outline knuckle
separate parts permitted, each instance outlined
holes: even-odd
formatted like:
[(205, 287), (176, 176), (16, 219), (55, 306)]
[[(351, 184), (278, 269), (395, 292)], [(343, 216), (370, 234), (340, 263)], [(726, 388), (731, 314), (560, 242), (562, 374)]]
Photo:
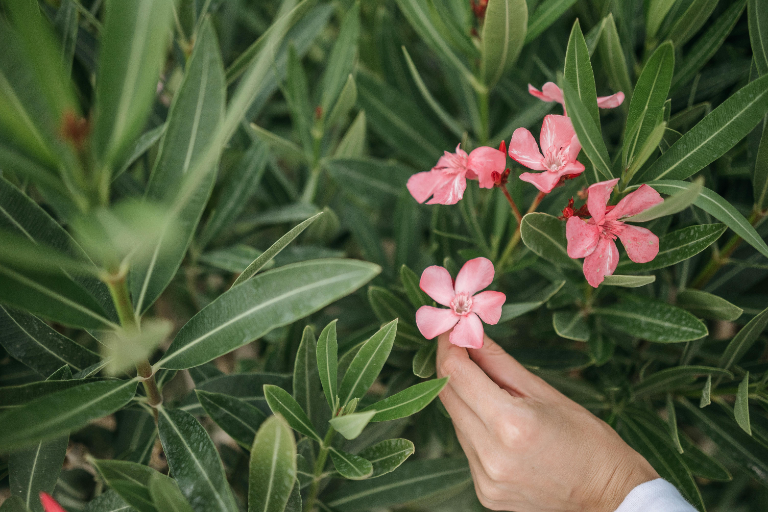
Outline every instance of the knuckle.
[(452, 355), (448, 355), (443, 360), (440, 366), (440, 371), (443, 376), (456, 377), (461, 374), (462, 368), (462, 362), (460, 358), (456, 356)]
[[(504, 457), (498, 457), (500, 456), (493, 456), (485, 457), (482, 461), (483, 468), (489, 479), (493, 482), (502, 482), (508, 477), (510, 470), (507, 462)], [(496, 488), (493, 486), (490, 490), (491, 491)]]
[(498, 506), (504, 499), (504, 492), (491, 482), (481, 480), (476, 486), (476, 491), (480, 499), (483, 499), (492, 506), (484, 505), (488, 508), (492, 508), (493, 505)]

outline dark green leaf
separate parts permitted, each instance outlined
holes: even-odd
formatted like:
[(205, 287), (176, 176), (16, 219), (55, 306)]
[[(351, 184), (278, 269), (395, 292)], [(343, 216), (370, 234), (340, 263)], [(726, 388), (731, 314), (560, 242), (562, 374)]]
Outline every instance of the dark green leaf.
[(347, 79), (355, 65), (358, 42), (360, 31), (360, 11), (359, 4), (355, 3), (345, 14), (334, 46), (325, 64), (325, 69), (321, 84), (322, 97), (320, 103), (324, 113), (330, 113), (331, 109), (336, 103)]
[(487, 87), (492, 88), (517, 59), (524, 43), (526, 35), (528, 18), (528, 8), (525, 0), (489, 0), (483, 25), (482, 37), (481, 66), (484, 83)]
[(736, 335), (730, 342), (719, 360), (719, 365), (726, 370), (730, 368), (732, 364), (737, 363), (752, 346), (768, 324), (768, 307), (751, 319)]
[(424, 292), (420, 288), (420, 279), (410, 268), (405, 265), (402, 265), (400, 271), (401, 282), (405, 290), (406, 295), (411, 303), (416, 309), (424, 305), (431, 305), (433, 302), (431, 298)]
[(763, 211), (768, 210), (768, 131), (764, 127), (757, 152), (753, 177), (753, 184), (755, 203), (754, 203), (756, 211)]
[(581, 100), (578, 91), (566, 80), (563, 84), (565, 103), (566, 108), (576, 133), (585, 153), (596, 170), (606, 179), (612, 179), (612, 174), (609, 156), (598, 124), (596, 124), (589, 109)]
[(221, 511), (234, 512), (238, 510), (224, 472), (224, 468), (213, 443), (205, 430), (192, 415), (180, 410), (171, 410), (161, 407), (158, 427), (160, 439), (171, 470), (182, 493), (196, 512), (204, 512)]
[(413, 374), (421, 378), (429, 378), (436, 372), (436, 357), (437, 343), (431, 343), (420, 348), (414, 356), (412, 364)]
[(734, 305), (722, 298), (712, 294), (698, 290), (686, 289), (679, 292), (677, 296), (677, 305), (702, 318), (717, 320), (735, 321), (742, 315), (742, 309)]
[(521, 231), (522, 239), (526, 246), (538, 255), (558, 266), (572, 269), (581, 268), (579, 262), (570, 258), (567, 253), (565, 231), (565, 223), (550, 215), (542, 213), (531, 213), (524, 216), (521, 225)]
[(586, 342), (590, 336), (590, 329), (582, 312), (580, 311), (558, 311), (553, 314), (553, 326), (557, 334), (561, 337), (577, 341)]
[(737, 423), (747, 434), (752, 435), (750, 423), (749, 406), (748, 397), (749, 399), (749, 372), (746, 372), (745, 376), (741, 383), (739, 384), (734, 407), (735, 418)]
[(502, 314), (499, 323), (502, 323), (511, 320), (531, 311), (537, 309), (545, 303), (561, 290), (567, 281), (558, 281), (546, 287), (535, 293), (524, 302), (513, 303), (509, 303), (502, 306)]
[(672, 391), (683, 385), (689, 384), (702, 375), (717, 375), (732, 378), (732, 374), (719, 368), (700, 366), (679, 366), (659, 371), (646, 378), (634, 388), (634, 395), (637, 397), (645, 396)]
[(715, 458), (705, 453), (686, 437), (683, 433), (680, 437), (681, 445), (684, 450), (682, 457), (685, 464), (694, 475), (711, 480), (720, 481), (730, 481), (732, 477), (729, 471)]
[(202, 406), (213, 421), (218, 425), (239, 444), (249, 450), (258, 429), (266, 417), (259, 409), (238, 398), (218, 393), (211, 393), (197, 389), (196, 393)]
[(329, 409), (325, 407), (324, 396), (317, 363), (317, 344), (314, 333), (311, 327), (307, 326), (304, 330), (295, 361), (293, 379), (293, 396), (305, 412), (316, 428), (322, 430), (321, 428), (331, 416)]
[(133, 512), (134, 509), (129, 505), (113, 490), (109, 490), (94, 499), (87, 504), (83, 512)]
[(196, 315), (181, 329), (162, 360), (155, 366), (173, 369), (183, 369), (200, 365), (262, 336), (274, 328), (289, 324), (314, 312), (357, 289), (381, 271), (378, 266), (360, 261), (327, 259), (310, 261), (284, 266), (257, 276), (227, 291)]
[(363, 411), (335, 417), (329, 421), (332, 427), (344, 437), (348, 440), (357, 438), (375, 415), (376, 411)]
[(657, 276), (639, 276), (617, 275), (609, 275), (604, 278), (602, 285), (607, 286), (613, 286), (631, 288), (637, 288), (655, 282)]
[[(214, 393), (219, 393), (235, 397), (249, 404), (260, 408), (263, 412), (268, 413), (269, 409), (263, 394), (263, 384), (271, 384), (286, 388), (291, 386), (292, 375), (288, 374), (262, 373), (244, 373), (214, 376), (196, 384), (196, 389)], [(181, 409), (192, 414), (202, 414), (203, 410), (199, 404), (195, 393), (191, 393), (182, 403)]]
[(333, 415), (336, 411), (338, 401), (337, 390), (338, 376), (337, 378), (338, 364), (338, 347), (336, 331), (336, 319), (324, 328), (320, 335), (317, 345), (316, 359), (319, 376), (326, 399)]
[(105, 482), (117, 492), (123, 500), (140, 512), (158, 512), (163, 509), (158, 509), (151, 496), (149, 486), (153, 477), (170, 480), (168, 477), (147, 466), (133, 462), (117, 460), (94, 460), (94, 464)]
[(18, 496), (32, 512), (44, 512), (39, 499), (39, 493), (44, 492), (52, 494), (59, 476), (66, 454), (68, 443), (68, 435), (60, 438), (45, 442), (41, 441), (35, 445), (22, 450), (12, 452), (8, 459), (9, 484), (12, 496)]
[(726, 228), (723, 224), (707, 224), (686, 227), (663, 236), (659, 242), (659, 252), (653, 260), (647, 263), (621, 262), (617, 269), (621, 272), (640, 272), (649, 271), (670, 266), (693, 257), (711, 245), (725, 232)]
[(377, 411), (371, 420), (372, 422), (387, 421), (398, 419), (412, 415), (426, 407), (440, 392), (448, 381), (447, 377), (439, 379), (435, 379), (420, 383), (413, 386), (373, 404), (363, 411)]
[(192, 508), (181, 493), (180, 489), (173, 479), (168, 478), (159, 473), (152, 476), (149, 483), (150, 495), (156, 507), (159, 511), (178, 512), (193, 512)]
[(0, 446), (7, 450), (28, 446), (42, 440), (50, 439), (80, 428), (92, 420), (111, 414), (126, 405), (133, 397), (136, 391), (137, 381), (113, 381), (91, 382), (43, 396), (0, 415)]
[(332, 448), (330, 453), (334, 466), (342, 477), (352, 480), (362, 480), (367, 478), (373, 474), (373, 467), (371, 462), (360, 456), (348, 453)]
[(577, 0), (544, 0), (530, 16), (526, 35), (525, 44), (531, 42), (563, 15), (569, 8), (575, 4)]
[(413, 454), (415, 449), (413, 443), (406, 439), (388, 439), (366, 449), (362, 451), (359, 455), (370, 462), (373, 467), (373, 474), (369, 477), (374, 478), (392, 472), (404, 462), (409, 456)]
[(296, 480), (297, 462), (297, 450), (293, 435), (288, 425), (280, 418), (275, 416), (268, 419), (259, 430), (252, 447), (249, 471), (248, 512), (284, 512)]
[(599, 43), (599, 53), (611, 87), (615, 90), (622, 91), (627, 95), (631, 95), (633, 90), (633, 83), (630, 78), (624, 51), (622, 47), (613, 14), (609, 14), (604, 21), (601, 35)]
[(581, 102), (591, 116), (593, 122), (599, 129), (600, 125), (599, 110), (597, 104), (597, 97), (594, 76), (590, 60), (590, 55), (578, 20), (576, 20), (572, 28), (567, 48), (564, 71), (564, 78), (573, 88)]
[(271, 410), (276, 414), (283, 416), (290, 426), (298, 432), (319, 442), (323, 441), (315, 430), (305, 412), (292, 396), (280, 387), (272, 385), (264, 385), (264, 394)]
[(384, 365), (391, 351), (397, 330), (397, 321), (395, 320), (385, 325), (364, 344), (356, 354), (344, 376), (339, 391), (339, 405), (342, 407), (346, 405), (354, 398), (362, 398), (378, 376)]
[(604, 320), (604, 325), (636, 337), (660, 343), (674, 343), (699, 339), (708, 334), (706, 326), (694, 316), (683, 310), (662, 302), (633, 299), (603, 308), (595, 308), (592, 313)]

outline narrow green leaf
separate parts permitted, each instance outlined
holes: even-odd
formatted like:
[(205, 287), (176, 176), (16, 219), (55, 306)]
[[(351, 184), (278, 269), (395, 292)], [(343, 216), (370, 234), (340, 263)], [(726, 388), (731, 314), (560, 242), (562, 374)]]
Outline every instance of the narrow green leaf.
[(702, 395), (700, 399), (699, 407), (703, 408), (711, 404), (711, 399), (712, 377), (710, 373), (707, 378), (704, 388), (702, 390)]
[(377, 411), (373, 411), (366, 411), (354, 413), (336, 417), (330, 420), (329, 422), (333, 428), (345, 438), (349, 440), (357, 438), (375, 415)]
[(688, 9), (679, 17), (669, 33), (669, 38), (676, 48), (680, 48), (697, 33), (702, 26), (703, 26), (718, 4), (718, 0), (693, 0), (689, 5)]
[(77, 372), (99, 362), (99, 356), (49, 327), (46, 323), (31, 315), (14, 310), (0, 307), (0, 345), (13, 357), (44, 376), (48, 376), (65, 363)]
[(421, 347), (414, 356), (412, 364), (413, 374), (421, 378), (429, 378), (436, 373), (436, 357), (437, 343), (431, 343)]
[(641, 397), (676, 390), (679, 386), (688, 384), (692, 382), (698, 377), (705, 375), (715, 375), (732, 378), (732, 374), (719, 368), (703, 366), (679, 366), (659, 371), (647, 377), (634, 388), (634, 397)]
[[(263, 384), (271, 384), (285, 388), (289, 388), (291, 384), (292, 374), (262, 373), (242, 373), (237, 374), (214, 376), (203, 381), (196, 382), (196, 389), (213, 393), (218, 393), (237, 398), (251, 405), (259, 408), (263, 413), (268, 413), (269, 409), (263, 394)], [(191, 393), (182, 402), (179, 408), (194, 415), (205, 414), (199, 402), (195, 393)]]
[(352, 123), (337, 147), (334, 153), (334, 158), (361, 158), (365, 154), (367, 126), (365, 112), (361, 111)]
[(735, 423), (732, 418), (708, 408), (703, 411), (686, 400), (682, 400), (681, 403), (703, 432), (712, 439), (719, 449), (718, 453), (722, 453), (727, 458), (737, 463), (739, 467), (747, 471), (751, 476), (759, 481), (768, 473), (768, 448), (744, 432)]
[(640, 264), (632, 262), (621, 262), (617, 270), (624, 272), (638, 272), (649, 271), (673, 265), (692, 257), (704, 250), (722, 236), (727, 228), (722, 224), (707, 224), (690, 226), (662, 236), (659, 242), (659, 252), (654, 260), (647, 263)]
[(560, 267), (575, 269), (581, 267), (579, 262), (570, 258), (567, 253), (565, 231), (565, 223), (550, 215), (542, 213), (531, 213), (524, 216), (521, 225), (522, 240), (529, 249), (538, 255)]
[(661, 477), (674, 484), (687, 499), (696, 505), (699, 510), (704, 510), (704, 504), (699, 490), (691, 474), (677, 450), (671, 446), (671, 442), (667, 440), (666, 432), (660, 432), (650, 428), (644, 423), (631, 418), (627, 414), (622, 414), (621, 419), (623, 424), (622, 435), (634, 448), (648, 460)]
[(735, 363), (739, 361), (757, 340), (760, 335), (768, 324), (768, 307), (751, 319), (736, 335), (729, 343), (719, 361), (719, 366), (727, 370)]
[(735, 418), (737, 423), (747, 434), (752, 435), (750, 422), (749, 405), (748, 399), (749, 397), (749, 372), (746, 372), (745, 376), (741, 383), (739, 384), (734, 407)]
[(768, 73), (768, 6), (759, 0), (749, 0), (748, 5), (748, 19), (750, 40), (755, 63), (761, 76)]
[(338, 347), (336, 331), (336, 319), (325, 327), (321, 333), (317, 345), (316, 359), (319, 376), (325, 396), (332, 413), (335, 414), (337, 406), (338, 397), (337, 396)]
[(674, 343), (699, 339), (708, 334), (706, 326), (691, 314), (683, 310), (662, 302), (632, 299), (604, 308), (595, 308), (592, 313), (605, 320), (604, 325), (633, 336), (655, 342), (662, 343)]
[(34, 445), (22, 450), (11, 452), (8, 461), (8, 467), (9, 483), (11, 494), (22, 499), (26, 507), (35, 512), (44, 512), (39, 499), (39, 493), (44, 492), (52, 494), (59, 476), (66, 454), (68, 443), (68, 435), (48, 442), (41, 441)]
[(385, 325), (364, 344), (356, 354), (344, 376), (339, 391), (339, 405), (342, 407), (346, 405), (354, 398), (362, 398), (378, 376), (384, 365), (391, 351), (397, 330), (397, 319)]
[(676, 448), (678, 453), (683, 454), (684, 450), (681, 444), (679, 432), (678, 433), (677, 419), (674, 404), (671, 394), (667, 394), (667, 404), (666, 408), (667, 414), (667, 421), (672, 441)]
[(595, 365), (601, 366), (611, 360), (613, 356), (615, 348), (615, 345), (612, 339), (600, 329), (600, 325), (598, 321), (597, 329), (592, 330), (588, 343), (589, 353)]
[(581, 311), (558, 311), (553, 314), (553, 326), (557, 334), (561, 337), (577, 341), (586, 342), (590, 336), (590, 329)]
[(611, 275), (604, 277), (603, 286), (614, 286), (630, 288), (637, 288), (655, 282), (656, 278), (654, 275), (648, 276)]
[(0, 507), (0, 512), (31, 512), (25, 505), (23, 500), (16, 496), (11, 496), (3, 502), (3, 503)]
[(156, 508), (161, 511), (176, 512), (193, 512), (192, 508), (181, 493), (180, 489), (173, 479), (170, 479), (158, 473), (152, 476), (149, 483), (149, 488), (151, 497)]
[(79, 27), (77, 6), (73, 0), (62, 1), (54, 19), (54, 23), (60, 33), (61, 39), (61, 58), (64, 70), (64, 78), (70, 77), (78, 34)]
[(612, 179), (612, 174), (609, 156), (599, 128), (589, 110), (581, 100), (578, 91), (566, 80), (563, 84), (566, 109), (572, 122), (573, 126), (585, 153), (597, 171), (606, 179)]
[(106, 16), (101, 36), (101, 45), (99, 55), (99, 72), (97, 77), (93, 137), (94, 151), (98, 162), (106, 172), (111, 172), (111, 167), (127, 150), (143, 128), (155, 97), (158, 79), (167, 49), (174, 7), (172, 0), (141, 0), (135, 4), (128, 4), (119, 0), (109, 0), (105, 5)]
[(200, 365), (258, 338), (276, 327), (287, 325), (320, 309), (359, 288), (379, 273), (380, 268), (373, 264), (352, 260), (329, 259), (309, 261), (285, 266), (257, 276), (227, 291), (191, 319), (179, 332), (162, 360), (155, 365), (159, 368), (182, 369)]
[(289, 244), (295, 239), (320, 216), (323, 214), (320, 212), (302, 222), (293, 228), (265, 251), (248, 266), (233, 283), (232, 288), (244, 282), (249, 279), (257, 273)]
[(516, 303), (508, 303), (502, 306), (502, 314), (499, 323), (503, 323), (523, 315), (540, 307), (549, 300), (562, 289), (566, 282), (565, 280), (554, 282), (554, 283), (536, 292), (525, 301)]
[(409, 416), (418, 412), (428, 405), (440, 392), (448, 381), (447, 377), (439, 379), (435, 379), (420, 383), (413, 386), (373, 404), (363, 411), (377, 411), (371, 420), (372, 422), (389, 421)]
[[(718, 194), (704, 187), (694, 204), (726, 225), (768, 259), (768, 245), (744, 216), (733, 206)], [(681, 191), (690, 186), (687, 182), (668, 180), (660, 180), (649, 184), (660, 193), (671, 194)]]
[(408, 457), (414, 453), (415, 448), (413, 443), (406, 439), (388, 439), (365, 449), (358, 455), (371, 462), (373, 469), (373, 473), (369, 478), (374, 478), (391, 472), (398, 468)]
[(591, 116), (593, 123), (597, 126), (599, 131), (600, 123), (599, 110), (597, 104), (597, 97), (594, 76), (590, 59), (590, 54), (580, 26), (578, 18), (572, 28), (567, 48), (564, 71), (564, 78), (573, 88), (581, 102)]
[(149, 489), (151, 480), (155, 477), (173, 482), (171, 479), (144, 465), (122, 460), (95, 460), (94, 464), (107, 485), (113, 488), (125, 502), (140, 512), (159, 512), (160, 510), (155, 506)]
[(236, 512), (238, 509), (226, 478), (223, 466), (213, 443), (205, 430), (193, 416), (181, 410), (171, 410), (161, 407), (159, 411), (159, 435), (169, 466), (181, 492), (196, 512), (208, 512), (219, 511)]
[(238, 164), (233, 167), (218, 196), (217, 202), (200, 235), (197, 243), (200, 247), (204, 247), (218, 236), (222, 231), (233, 223), (247, 205), (249, 200), (258, 187), (266, 170), (269, 154), (267, 145), (257, 138), (247, 150)]
[(290, 498), (296, 477), (297, 467), (297, 450), (293, 435), (289, 427), (283, 419), (275, 416), (268, 419), (259, 430), (252, 447), (249, 469), (248, 512), (283, 512)]
[(341, 23), (336, 41), (325, 65), (325, 69), (321, 83), (322, 96), (320, 104), (324, 112), (329, 113), (336, 103), (348, 77), (354, 69), (360, 31), (360, 4), (356, 2), (346, 13)]
[(29, 446), (41, 440), (47, 440), (78, 429), (92, 420), (111, 414), (126, 405), (133, 397), (136, 391), (137, 381), (109, 381), (84, 383), (78, 386), (49, 394), (12, 409), (0, 415), (0, 446), (7, 450)]
[[(648, 136), (627, 168), (622, 177), (625, 183), (630, 181), (635, 174), (659, 148), (668, 130), (666, 123), (662, 122), (655, 127)], [(636, 124), (638, 130), (641, 127)], [(634, 130), (633, 135), (637, 132)]]
[(686, 289), (679, 292), (677, 296), (677, 305), (702, 318), (716, 320), (735, 321), (742, 315), (742, 309), (734, 305), (722, 298), (712, 294), (698, 290)]
[(133, 512), (133, 509), (113, 490), (109, 490), (89, 502), (84, 509), (84, 512)]
[(357, 101), (357, 88), (356, 83), (352, 74), (350, 74), (347, 79), (332, 110), (326, 119), (325, 124), (330, 127), (332, 127), (345, 121), (348, 114), (355, 105)]
[(528, 14), (528, 8), (525, 0), (489, 0), (482, 32), (481, 67), (484, 84), (491, 89), (516, 61), (524, 44), (527, 30)]
[(683, 450), (682, 459), (693, 475), (711, 480), (720, 481), (731, 481), (732, 477), (729, 471), (715, 458), (705, 453), (692, 442), (688, 438), (684, 433), (680, 438)]
[(115, 163), (115, 171), (113, 175), (113, 181), (121, 175), (154, 145), (159, 141), (164, 134), (167, 127), (165, 123), (147, 131), (137, 138), (133, 144), (131, 150), (127, 153), (127, 157), (120, 163)]
[(285, 85), (283, 89), (283, 94), (287, 102), (291, 117), (292, 123), (306, 155), (312, 155), (314, 140), (312, 133), (312, 126), (315, 115), (310, 103), (309, 88), (306, 75), (300, 59), (293, 45), (290, 46), (286, 74)]
[(677, 90), (695, 77), (709, 60), (715, 55), (731, 32), (743, 13), (747, 0), (737, 0), (715, 21), (711, 24), (709, 29), (703, 34), (692, 48), (686, 53), (686, 57), (681, 66), (675, 74), (672, 84), (672, 90)]
[(632, 95), (633, 87), (633, 83), (629, 76), (629, 72), (616, 25), (613, 14), (609, 14), (604, 24), (599, 44), (599, 51), (603, 65), (609, 80), (609, 83), (614, 90), (623, 91), (627, 96)]
[(762, 77), (750, 83), (731, 96), (683, 136), (653, 164), (637, 175), (633, 181), (637, 183), (649, 182), (663, 179), (672, 180), (684, 180), (719, 158), (754, 129), (768, 112), (768, 78)]
[(294, 430), (321, 443), (322, 440), (314, 428), (306, 413), (291, 395), (281, 388), (273, 385), (264, 385), (264, 395), (271, 410), (276, 414), (280, 414)]
[(401, 195), (408, 180), (412, 173), (412, 169), (396, 162), (380, 160), (366, 157), (346, 158), (334, 158), (323, 164), (338, 185), (352, 197), (363, 200), (372, 205), (379, 205), (383, 207), (389, 205)]
[[(284, 510), (284, 512), (302, 512), (303, 508), (301, 493), (301, 485), (297, 477), (296, 483), (295, 482), (288, 500)], [(297, 457), (297, 476), (299, 471), (298, 467), (298, 454)]]
[(330, 453), (334, 466), (342, 477), (352, 480), (362, 480), (367, 478), (373, 474), (373, 467), (371, 462), (360, 456), (344, 452), (332, 447)]
[[(193, 175), (191, 169), (204, 152), (223, 119), (226, 95), (223, 65), (217, 39), (210, 20), (204, 23), (178, 92), (175, 96), (168, 115), (167, 127), (161, 141), (158, 155), (147, 187), (146, 198), (153, 201), (169, 203), (191, 178), (199, 181), (191, 197), (181, 208), (173, 211), (154, 245), (152, 256), (149, 260), (133, 267), (131, 274), (131, 287), (136, 311), (143, 312), (148, 309), (170, 282), (179, 268), (196, 229), (215, 180), (215, 164)], [(174, 237), (169, 236), (165, 230), (174, 229)]]
[(259, 409), (238, 398), (219, 393), (212, 393), (197, 389), (195, 391), (202, 407), (212, 420), (245, 449), (250, 449), (258, 429), (266, 417)]
[(646, 37), (650, 40), (654, 39), (666, 16), (675, 3), (668, 0), (650, 0), (645, 3), (646, 9)]
[(0, 396), (0, 408), (7, 408), (20, 406), (40, 397), (79, 386), (84, 383), (89, 382), (97, 382), (97, 379), (88, 379), (87, 381), (79, 380), (52, 380), (40, 381), (19, 385), (3, 387)]
[(416, 309), (424, 305), (431, 305), (433, 302), (431, 298), (424, 292), (420, 288), (420, 278), (407, 266), (402, 264), (400, 271), (400, 276), (401, 282), (405, 290), (406, 295), (411, 303)]
[(317, 363), (317, 344), (312, 327), (306, 326), (296, 356), (293, 377), (293, 396), (297, 402), (307, 414), (315, 427), (320, 430), (331, 416), (329, 409), (325, 407), (324, 396)]
[(575, 4), (577, 0), (544, 0), (529, 17), (529, 19), (525, 41), (526, 45), (535, 39), (556, 21), (571, 7)]
[(768, 210), (768, 131), (764, 126), (757, 153), (753, 177), (753, 188), (755, 201), (754, 206), (756, 210), (762, 212)]
[(330, 494), (325, 501), (326, 505), (339, 512), (365, 511), (374, 508), (385, 508), (403, 504), (420, 499), (444, 496), (453, 490), (457, 491), (471, 484), (471, 475), (466, 460), (453, 458), (414, 461), (403, 464), (397, 471), (375, 479), (351, 483)]

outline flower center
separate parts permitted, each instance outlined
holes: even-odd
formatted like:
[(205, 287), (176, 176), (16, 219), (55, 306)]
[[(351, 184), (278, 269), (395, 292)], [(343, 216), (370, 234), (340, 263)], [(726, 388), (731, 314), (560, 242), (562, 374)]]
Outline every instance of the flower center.
[(620, 221), (610, 220), (604, 220), (601, 225), (601, 232), (602, 236), (615, 240), (620, 233), (624, 228), (624, 223)]
[(549, 148), (546, 152), (543, 164), (549, 171), (555, 172), (560, 170), (565, 164), (567, 160), (566, 148)]
[(469, 314), (471, 311), (473, 301), (471, 296), (465, 293), (460, 293), (455, 296), (450, 305), (453, 310), (455, 314), (462, 316)]

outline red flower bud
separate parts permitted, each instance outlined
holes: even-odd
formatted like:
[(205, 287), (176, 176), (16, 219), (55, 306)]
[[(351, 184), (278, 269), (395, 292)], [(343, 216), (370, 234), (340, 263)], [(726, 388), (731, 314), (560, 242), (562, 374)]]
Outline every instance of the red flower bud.
[(505, 154), (506, 154), (507, 150), (506, 145), (504, 140), (502, 140), (499, 146), (499, 151)]

